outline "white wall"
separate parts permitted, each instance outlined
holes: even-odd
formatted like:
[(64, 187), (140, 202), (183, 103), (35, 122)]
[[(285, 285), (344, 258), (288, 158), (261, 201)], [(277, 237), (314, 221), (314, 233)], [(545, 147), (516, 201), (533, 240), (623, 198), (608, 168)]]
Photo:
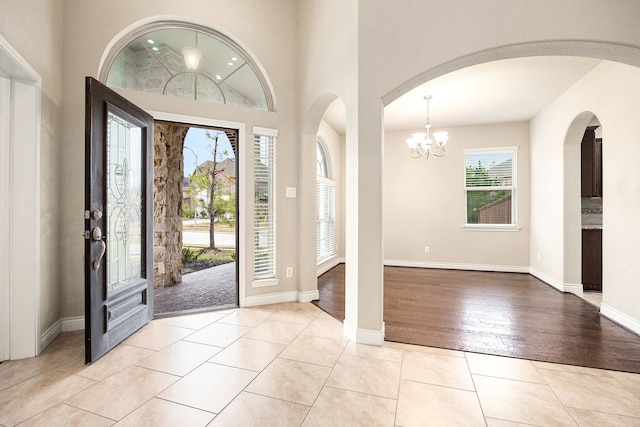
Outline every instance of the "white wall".
[[(446, 128), (450, 135), (446, 156), (439, 158), (432, 156), (428, 159), (410, 159), (405, 141), (412, 131), (385, 133), (385, 139), (384, 235), (386, 264), (425, 267), (475, 269), (479, 270), (528, 272), (529, 258), (529, 122), (518, 122), (492, 125)], [(517, 215), (518, 231), (474, 231), (462, 229), (465, 218), (464, 189), (464, 150), (474, 148), (503, 147), (517, 146)], [(430, 246), (430, 254), (425, 254), (424, 246)]]
[[(637, 213), (640, 209), (640, 170), (637, 166), (640, 150), (638, 139), (640, 132), (640, 101), (635, 94), (640, 93), (640, 69), (618, 63), (604, 61), (579, 82), (548, 107), (531, 122), (531, 160), (532, 186), (531, 213), (532, 222), (531, 267), (561, 284), (580, 283), (580, 271), (576, 269), (575, 255), (566, 257), (565, 253), (576, 253), (581, 241), (569, 238), (563, 241), (562, 235), (576, 236), (576, 231), (567, 230), (572, 227), (579, 232), (579, 221), (566, 221), (572, 212), (579, 212), (579, 196), (574, 195), (580, 189), (572, 183), (579, 172), (578, 158), (571, 162), (563, 158), (567, 146), (574, 144), (581, 138), (586, 122), (595, 114), (602, 125), (603, 143), (603, 314), (640, 333), (640, 265), (637, 261), (640, 256), (640, 248), (637, 243), (640, 235), (640, 224), (637, 220)], [(582, 119), (582, 129), (574, 129), (574, 118), (584, 116), (585, 111), (590, 113)], [(563, 207), (566, 198), (573, 198), (575, 206)], [(576, 157), (579, 150), (569, 150)], [(564, 164), (575, 165), (569, 169), (564, 168)], [(537, 253), (542, 253), (541, 261), (537, 260)], [(573, 136), (567, 140), (568, 132)]]

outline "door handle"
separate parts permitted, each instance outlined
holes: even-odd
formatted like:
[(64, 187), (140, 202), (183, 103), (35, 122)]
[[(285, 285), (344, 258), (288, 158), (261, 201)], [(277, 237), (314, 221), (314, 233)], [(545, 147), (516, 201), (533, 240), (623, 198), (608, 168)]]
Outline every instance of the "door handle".
[(93, 269), (96, 270), (100, 268), (101, 261), (105, 254), (106, 250), (106, 243), (104, 242), (101, 229), (99, 227), (95, 227), (92, 231), (92, 239), (95, 241), (99, 241), (101, 245), (101, 251), (99, 256), (97, 260), (93, 261)]

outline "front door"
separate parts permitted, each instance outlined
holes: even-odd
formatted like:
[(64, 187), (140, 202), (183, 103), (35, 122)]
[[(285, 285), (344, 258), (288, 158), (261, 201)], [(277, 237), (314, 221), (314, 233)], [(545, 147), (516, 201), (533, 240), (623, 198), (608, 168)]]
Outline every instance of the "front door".
[(153, 118), (148, 114), (91, 77), (86, 77), (85, 182), (85, 342), (86, 364), (95, 361), (149, 321), (153, 315), (153, 257), (152, 230)]

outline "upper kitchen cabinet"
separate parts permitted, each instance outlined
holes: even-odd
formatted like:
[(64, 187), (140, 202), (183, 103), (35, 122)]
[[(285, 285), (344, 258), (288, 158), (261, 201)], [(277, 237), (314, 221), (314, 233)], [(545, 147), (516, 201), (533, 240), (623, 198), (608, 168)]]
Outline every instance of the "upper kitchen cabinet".
[(581, 152), (581, 193), (582, 197), (602, 197), (602, 138), (596, 138), (596, 130), (598, 126), (588, 126), (582, 139)]

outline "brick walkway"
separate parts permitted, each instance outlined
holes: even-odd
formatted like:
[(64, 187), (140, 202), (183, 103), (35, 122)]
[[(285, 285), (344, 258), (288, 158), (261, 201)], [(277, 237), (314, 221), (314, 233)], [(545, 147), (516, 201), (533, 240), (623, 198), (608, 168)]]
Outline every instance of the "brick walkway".
[(154, 289), (154, 312), (155, 316), (171, 313), (190, 311), (201, 311), (206, 308), (235, 307), (238, 303), (236, 280), (236, 263), (232, 262), (211, 268), (198, 271), (182, 276), (182, 282), (173, 286)]

